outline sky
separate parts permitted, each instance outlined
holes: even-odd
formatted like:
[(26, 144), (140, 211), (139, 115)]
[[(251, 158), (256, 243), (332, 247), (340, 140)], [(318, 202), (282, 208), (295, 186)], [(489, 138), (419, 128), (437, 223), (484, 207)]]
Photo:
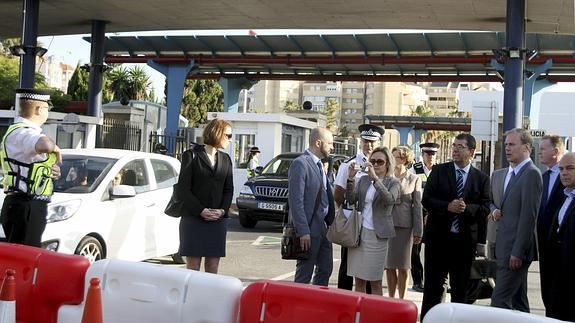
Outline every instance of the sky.
[[(48, 48), (47, 56), (55, 56), (57, 61), (65, 63), (74, 66), (79, 63), (82, 65), (90, 62), (90, 43), (81, 38), (89, 35), (88, 33), (83, 35), (55, 36), (38, 37), (38, 41), (42, 43), (43, 47)], [(446, 31), (420, 30), (379, 30), (375, 29), (367, 30), (287, 30), (254, 30), (258, 35), (317, 34), (332, 34), (353, 33), (357, 34), (374, 33), (384, 33), (443, 32)], [(194, 31), (163, 31), (120, 33), (107, 33), (106, 36), (141, 36), (166, 35), (248, 35), (250, 30), (196, 30)], [(145, 64), (139, 64), (143, 65), (150, 78), (155, 93), (161, 101), (164, 95), (165, 77), (160, 73)], [(569, 83), (560, 83), (547, 90), (558, 91), (575, 91), (575, 84)], [(136, 64), (124, 64), (130, 66)]]

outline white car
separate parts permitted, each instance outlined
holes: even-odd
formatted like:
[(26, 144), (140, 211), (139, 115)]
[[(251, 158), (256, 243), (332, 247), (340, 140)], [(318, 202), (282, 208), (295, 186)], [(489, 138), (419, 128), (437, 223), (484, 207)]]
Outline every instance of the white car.
[(64, 149), (62, 153), (61, 177), (54, 181), (54, 194), (48, 208), (47, 225), (42, 237), (42, 246), (47, 249), (69, 254), (78, 254), (87, 257), (91, 262), (105, 258), (111, 258), (137, 261), (161, 256), (174, 255), (174, 260), (181, 261), (177, 254), (179, 243), (179, 220), (162, 213), (172, 194), (173, 184), (177, 182), (180, 164), (177, 159), (165, 155), (112, 149)]

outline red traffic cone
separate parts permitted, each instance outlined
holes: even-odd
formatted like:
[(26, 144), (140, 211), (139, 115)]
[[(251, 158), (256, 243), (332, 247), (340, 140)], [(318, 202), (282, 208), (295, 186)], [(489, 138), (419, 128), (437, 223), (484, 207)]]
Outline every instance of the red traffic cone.
[(101, 281), (97, 278), (92, 278), (90, 281), (90, 286), (87, 294), (86, 301), (84, 307), (81, 323), (103, 323), (102, 314), (101, 290), (99, 285)]
[(3, 280), (0, 286), (0, 323), (16, 323), (15, 298), (16, 291), (15, 272), (13, 269), (7, 269)]

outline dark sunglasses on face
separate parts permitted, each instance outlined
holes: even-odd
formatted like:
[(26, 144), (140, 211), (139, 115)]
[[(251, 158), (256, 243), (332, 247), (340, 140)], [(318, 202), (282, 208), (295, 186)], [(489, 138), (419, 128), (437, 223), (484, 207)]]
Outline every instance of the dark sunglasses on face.
[(383, 165), (387, 162), (385, 160), (381, 159), (376, 159), (378, 160), (372, 159), (370, 159), (369, 162), (374, 165)]
[(225, 134), (225, 135), (228, 139), (232, 139), (232, 136), (234, 135), (230, 134)]

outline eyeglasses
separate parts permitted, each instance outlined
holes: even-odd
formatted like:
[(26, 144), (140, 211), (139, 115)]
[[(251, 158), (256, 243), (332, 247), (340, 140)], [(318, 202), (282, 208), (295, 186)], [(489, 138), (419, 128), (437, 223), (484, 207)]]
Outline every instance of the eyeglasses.
[(233, 134), (223, 134), (228, 138), (226, 139), (231, 140), (233, 136)]
[(376, 159), (378, 160), (372, 159), (370, 159), (369, 162), (374, 165), (382, 165), (386, 164), (386, 161), (382, 159)]
[(469, 148), (468, 147), (461, 144), (452, 144), (452, 148), (455, 149), (461, 150), (465, 149)]

